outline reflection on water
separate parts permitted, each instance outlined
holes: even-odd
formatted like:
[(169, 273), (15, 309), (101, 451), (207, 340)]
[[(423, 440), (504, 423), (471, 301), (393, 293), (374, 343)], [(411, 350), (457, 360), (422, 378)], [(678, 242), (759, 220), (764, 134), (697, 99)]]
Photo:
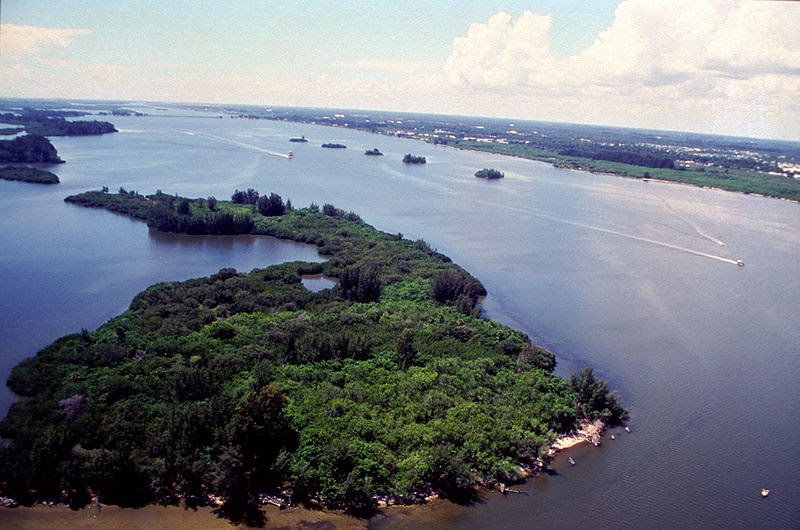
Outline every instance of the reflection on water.
[(336, 278), (327, 277), (320, 274), (316, 275), (304, 275), (301, 280), (301, 281), (305, 288), (313, 292), (319, 292), (323, 290), (335, 287), (338, 283)]

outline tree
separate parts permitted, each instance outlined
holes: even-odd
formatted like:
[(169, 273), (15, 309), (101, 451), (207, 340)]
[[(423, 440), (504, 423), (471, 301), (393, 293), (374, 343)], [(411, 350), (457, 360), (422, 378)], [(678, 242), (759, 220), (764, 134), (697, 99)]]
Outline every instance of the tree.
[(177, 210), (180, 215), (189, 215), (191, 212), (190, 204), (188, 200), (186, 199), (182, 199), (178, 204)]
[(455, 304), (460, 312), (467, 314), (471, 314), (476, 305), (477, 301), (480, 296), (485, 296), (486, 292), (482, 285), (474, 278), (465, 272), (441, 272), (433, 276), (429, 293), (433, 299), (442, 304)]
[(342, 295), (346, 299), (361, 302), (372, 302), (378, 300), (382, 291), (382, 286), (379, 277), (378, 270), (372, 266), (351, 266), (344, 269), (339, 278), (339, 285)]
[(606, 380), (597, 380), (590, 366), (578, 373), (571, 374), (570, 381), (573, 389), (576, 393), (576, 408), (588, 419), (601, 419), (611, 424), (618, 424), (626, 419), (627, 413), (618, 402), (616, 392), (609, 391)]
[(249, 188), (245, 191), (241, 191), (237, 189), (233, 194), (231, 199), (233, 203), (238, 204), (250, 204), (254, 205), (258, 202), (259, 194), (254, 188)]
[(408, 164), (426, 164), (426, 158), (423, 156), (416, 156), (409, 153), (404, 156), (402, 162)]
[(264, 195), (257, 200), (257, 205), (260, 213), (265, 216), (280, 216), (284, 214), (286, 210), (286, 206), (284, 204), (281, 196), (275, 193), (271, 193), (268, 197)]
[(492, 179), (499, 179), (504, 177), (504, 173), (495, 169), (491, 169), (485, 168), (476, 172), (475, 176), (479, 178)]
[(396, 341), (396, 359), (399, 366), (404, 370), (413, 365), (416, 360), (416, 354), (413, 343), (414, 342), (415, 334), (414, 330), (410, 328), (405, 328), (399, 334)]

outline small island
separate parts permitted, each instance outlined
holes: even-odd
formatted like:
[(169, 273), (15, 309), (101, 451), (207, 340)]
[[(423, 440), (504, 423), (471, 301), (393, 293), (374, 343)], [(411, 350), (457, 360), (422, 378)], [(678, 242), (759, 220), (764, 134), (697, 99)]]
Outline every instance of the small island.
[(45, 110), (26, 108), (20, 114), (12, 113), (0, 113), (0, 123), (19, 124), (30, 134), (45, 136), (72, 136), (97, 135), (118, 132), (112, 123), (103, 121), (68, 121), (65, 116), (69, 117), (82, 115), (83, 113), (53, 110)]
[(375, 149), (365, 151), (365, 155), (372, 156), (383, 156), (383, 153), (377, 148), (373, 148)]
[(426, 158), (423, 156), (416, 156), (411, 154), (407, 154), (402, 159), (403, 163), (412, 165), (419, 164), (426, 164)]
[(343, 144), (335, 143), (325, 143), (321, 145), (322, 148), (339, 149), (346, 149), (347, 146)]
[(39, 169), (26, 167), (4, 167), (0, 169), (0, 179), (12, 181), (18, 181), (31, 183), (48, 184), (57, 184), (60, 182), (57, 176), (51, 172)]
[(308, 142), (308, 138), (307, 140), (305, 136), (300, 136), (302, 137), (293, 137), (289, 139), (290, 142), (299, 143), (304, 143)]
[(481, 178), (489, 180), (494, 179), (500, 179), (505, 177), (504, 173), (495, 169), (491, 169), (485, 168), (478, 171), (473, 175), (476, 177)]
[(0, 140), (0, 162), (7, 163), (50, 163), (55, 164), (64, 162), (58, 155), (57, 150), (48, 139), (43, 136), (34, 134), (29, 134), (9, 140)]

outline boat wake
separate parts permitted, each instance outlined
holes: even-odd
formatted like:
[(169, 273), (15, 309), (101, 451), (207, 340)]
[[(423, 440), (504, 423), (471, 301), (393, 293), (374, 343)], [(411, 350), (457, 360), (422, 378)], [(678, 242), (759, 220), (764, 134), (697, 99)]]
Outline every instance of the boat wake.
[[(620, 231), (595, 225), (588, 224), (570, 220), (547, 214), (518, 207), (512, 207), (504, 206), (497, 204), (498, 208), (509, 208), (524, 214), (558, 223), (572, 226), (592, 231), (641, 242), (686, 253), (738, 266), (744, 266), (744, 262), (740, 260), (717, 255), (674, 244)], [(709, 236), (708, 239), (723, 245), (725, 243)]]
[(678, 211), (667, 201), (663, 197), (658, 197), (663, 204), (680, 219), (694, 230), (700, 236), (721, 246), (726, 246), (725, 242), (704, 232), (700, 226), (693, 222)]
[(197, 136), (222, 143), (256, 151), (264, 153), (271, 156), (288, 159), (292, 159), (292, 154), (274, 151), (260, 147), (256, 145), (246, 143), (206, 133), (191, 131), (180, 130), (181, 133), (192, 136)]
[(665, 242), (652, 239), (601, 227), (563, 219), (539, 213), (533, 213), (534, 216), (545, 218), (549, 220), (566, 224), (602, 233), (646, 243), (683, 252), (739, 266), (744, 266), (742, 261), (721, 256)]

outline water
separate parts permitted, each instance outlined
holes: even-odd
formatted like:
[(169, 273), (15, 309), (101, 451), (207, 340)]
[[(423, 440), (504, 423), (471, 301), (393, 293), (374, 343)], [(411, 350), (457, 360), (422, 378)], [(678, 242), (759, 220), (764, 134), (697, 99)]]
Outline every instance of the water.
[[(797, 425), (800, 328), (800, 206), (794, 203), (692, 187), (557, 170), (540, 163), (452, 149), (348, 130), (275, 122), (183, 117), (114, 118), (120, 133), (98, 137), (53, 139), (65, 164), (53, 168), (63, 183), (51, 188), (1, 181), (0, 260), (1, 378), (13, 365), (62, 334), (95, 327), (125, 308), (134, 294), (151, 283), (209, 274), (226, 265), (245, 270), (285, 259), (316, 259), (313, 249), (259, 238), (196, 238), (153, 234), (142, 224), (106, 212), (87, 210), (62, 203), (64, 195), (102, 186), (227, 199), (235, 188), (276, 192), (299, 206), (328, 203), (358, 213), (377, 228), (413, 239), (422, 238), (479, 277), (491, 293), (484, 304), (489, 316), (517, 327), (557, 354), (561, 376), (590, 364), (618, 390), (632, 417), (630, 434), (620, 431), (600, 447), (575, 449), (576, 467), (556, 459), (554, 474), (538, 476), (522, 488), (531, 495), (487, 495), (468, 507), (444, 503), (376, 518), (373, 527), (430, 526), (460, 528), (577, 527), (799, 527), (800, 479), (793, 470), (800, 454)], [(489, 182), (471, 176), (484, 166), (504, 170), (506, 179)], [(428, 165), (408, 167), (399, 161), (405, 153), (427, 156)], [(344, 143), (347, 150), (320, 149), (324, 142)], [(377, 146), (386, 156), (369, 158), (362, 153)], [(288, 143), (288, 137), (307, 136), (308, 144)], [(759, 498), (762, 486), (773, 491), (768, 499)], [(277, 155), (295, 151), (292, 161)]]

